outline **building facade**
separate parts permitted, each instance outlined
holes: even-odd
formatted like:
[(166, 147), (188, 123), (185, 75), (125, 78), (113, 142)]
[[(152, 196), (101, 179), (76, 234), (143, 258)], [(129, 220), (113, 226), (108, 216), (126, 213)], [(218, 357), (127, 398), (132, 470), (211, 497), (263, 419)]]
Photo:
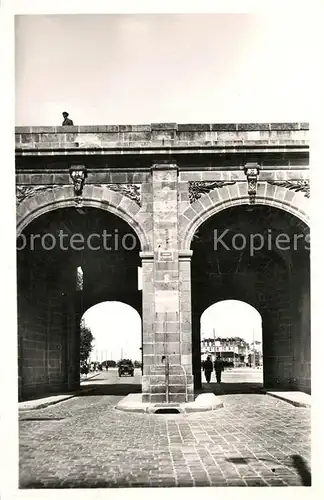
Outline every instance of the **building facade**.
[[(18, 320), (19, 399), (64, 390), (74, 390), (79, 384), (79, 341), (80, 319), (88, 308), (102, 301), (115, 300), (131, 305), (141, 314), (143, 359), (142, 397), (144, 401), (190, 401), (201, 383), (200, 316), (208, 306), (221, 300), (236, 299), (252, 304), (262, 316), (264, 385), (269, 388), (288, 388), (310, 392), (309, 249), (309, 138), (308, 123), (212, 124), (183, 125), (171, 124), (58, 127), (16, 127)], [(76, 286), (77, 270), (81, 266), (83, 273), (83, 288)], [(138, 267), (142, 267), (142, 290), (138, 286)], [(277, 244), (282, 233), (286, 234), (285, 243)], [(297, 234), (299, 244), (292, 245)]]
[(250, 345), (241, 338), (237, 337), (222, 338), (218, 337), (219, 338), (206, 338), (201, 341), (201, 357), (203, 362), (210, 355), (213, 361), (218, 354), (226, 364), (231, 365), (235, 367), (246, 366), (250, 350)]

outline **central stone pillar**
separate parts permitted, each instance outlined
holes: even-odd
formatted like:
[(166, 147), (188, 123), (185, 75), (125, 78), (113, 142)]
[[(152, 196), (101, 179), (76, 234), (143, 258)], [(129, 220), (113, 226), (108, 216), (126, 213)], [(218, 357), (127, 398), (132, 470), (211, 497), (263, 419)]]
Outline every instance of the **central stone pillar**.
[[(143, 265), (143, 351), (144, 367), (142, 384), (143, 396), (143, 401), (158, 402), (180, 403), (193, 400), (193, 384), (191, 366), (191, 355), (190, 326), (184, 327), (185, 333), (180, 325), (186, 322), (189, 317), (182, 321), (182, 309), (188, 307), (190, 280), (190, 274), (187, 269), (188, 265), (179, 254), (178, 227), (178, 170), (176, 165), (164, 164), (152, 166), (153, 238), (153, 254), (142, 253)], [(182, 280), (183, 276), (187, 285), (186, 292), (182, 290)]]

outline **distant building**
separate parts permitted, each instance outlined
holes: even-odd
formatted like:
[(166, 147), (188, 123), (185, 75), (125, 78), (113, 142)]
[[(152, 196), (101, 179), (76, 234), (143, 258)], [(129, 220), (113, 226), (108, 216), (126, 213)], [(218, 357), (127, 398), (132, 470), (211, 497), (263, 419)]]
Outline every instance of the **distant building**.
[(215, 357), (215, 354), (220, 356), (225, 362), (229, 363), (233, 363), (234, 366), (245, 366), (248, 361), (248, 357), (250, 353), (250, 347), (248, 343), (243, 339), (238, 337), (221, 338), (219, 337), (214, 339), (213, 338), (209, 338), (201, 340), (201, 360), (203, 361), (208, 357), (206, 356), (211, 356), (214, 361)]

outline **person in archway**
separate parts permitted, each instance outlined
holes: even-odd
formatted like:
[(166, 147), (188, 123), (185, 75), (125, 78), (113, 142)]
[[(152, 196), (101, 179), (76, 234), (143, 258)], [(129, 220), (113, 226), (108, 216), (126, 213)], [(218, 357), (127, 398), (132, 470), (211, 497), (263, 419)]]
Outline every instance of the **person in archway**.
[(204, 363), (204, 368), (205, 376), (207, 383), (210, 383), (212, 371), (213, 371), (213, 365), (210, 357), (209, 355)]
[(214, 365), (216, 375), (216, 379), (217, 383), (221, 383), (221, 376), (223, 370), (224, 372), (224, 364), (220, 357), (220, 355), (217, 355)]

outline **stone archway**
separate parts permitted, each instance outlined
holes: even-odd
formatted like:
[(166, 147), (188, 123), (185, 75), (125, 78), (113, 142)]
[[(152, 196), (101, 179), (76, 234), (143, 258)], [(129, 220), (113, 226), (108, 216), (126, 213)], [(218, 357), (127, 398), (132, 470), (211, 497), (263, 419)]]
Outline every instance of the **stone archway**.
[[(188, 207), (185, 208), (181, 215), (180, 234), (181, 249), (185, 251), (190, 249), (192, 239), (201, 224), (214, 215), (230, 207), (241, 205), (249, 205), (248, 187), (247, 182), (236, 182), (235, 184), (216, 189), (209, 193), (202, 196)], [(295, 216), (307, 225), (309, 225), (309, 201), (303, 192), (295, 192), (281, 186), (272, 185), (266, 182), (259, 182), (255, 202), (256, 205), (266, 205), (278, 208)]]
[[(84, 202), (81, 213), (77, 213), (73, 198), (63, 200), (62, 206), (55, 202), (37, 207), (44, 212), (36, 218), (37, 208), (33, 211), (34, 218), (21, 230), (26, 244), (17, 249), (18, 301), (18, 330), (20, 398), (24, 399), (33, 396), (64, 390), (75, 390), (79, 385), (78, 336), (80, 318), (85, 308), (98, 299), (123, 299), (133, 304), (139, 311), (141, 307), (141, 293), (138, 289), (138, 267), (140, 263), (140, 239), (125, 218), (102, 206), (88, 206)], [(108, 228), (116, 230), (119, 238), (116, 248), (109, 239), (109, 249), (102, 245), (98, 249), (85, 244), (88, 235), (99, 235)], [(62, 228), (72, 242), (71, 235), (84, 234), (83, 248), (76, 248), (70, 244), (61, 245), (58, 235)], [(55, 244), (45, 245), (33, 236), (50, 235)], [(84, 287), (80, 290), (77, 284), (77, 267), (82, 266)], [(120, 243), (124, 235), (133, 236), (134, 245), (123, 247)]]
[[(202, 311), (214, 302), (222, 300), (239, 300), (249, 303), (259, 311), (264, 321), (264, 380), (266, 388), (310, 391), (310, 361), (309, 254), (309, 226), (290, 210), (284, 210), (275, 203), (269, 204), (265, 199), (259, 204), (257, 200), (250, 214), (239, 200), (231, 204), (227, 200), (212, 208), (195, 224), (200, 232), (190, 242), (193, 253), (191, 271), (192, 307), (193, 366), (199, 386), (200, 358), (197, 354), (199, 350), (199, 318)], [(233, 236), (244, 235), (247, 242), (252, 234), (268, 234), (269, 227), (272, 240), (264, 240), (265, 244), (254, 254), (248, 244), (227, 246), (228, 241), (233, 241)], [(227, 228), (229, 240), (225, 239), (225, 247), (221, 244), (215, 248), (214, 232), (216, 227), (220, 234)], [(286, 250), (274, 243), (279, 233), (286, 235), (290, 242)], [(295, 246), (295, 241), (301, 241), (300, 245)]]
[[(125, 196), (106, 187), (87, 185), (83, 188), (82, 206), (87, 207), (98, 208), (110, 212), (124, 220), (134, 230), (138, 237), (140, 242), (142, 251), (150, 251), (152, 247), (152, 229), (150, 221), (141, 212), (141, 207), (132, 200)], [(28, 195), (17, 205), (17, 235), (19, 235), (30, 222), (42, 215), (50, 211), (62, 208), (76, 207), (76, 198), (74, 193), (73, 186), (41, 186), (32, 188)]]

